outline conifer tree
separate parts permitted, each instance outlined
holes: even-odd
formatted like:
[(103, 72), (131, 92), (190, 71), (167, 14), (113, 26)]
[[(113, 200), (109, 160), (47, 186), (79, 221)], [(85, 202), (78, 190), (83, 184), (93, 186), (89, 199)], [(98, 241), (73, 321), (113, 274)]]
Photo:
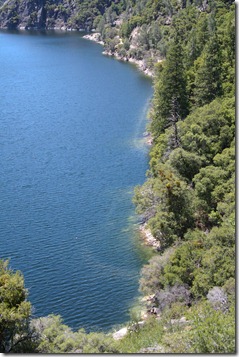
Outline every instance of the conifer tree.
[(202, 56), (198, 59), (197, 64), (199, 64), (195, 77), (194, 97), (193, 101), (197, 107), (202, 106), (210, 102), (218, 96), (220, 96), (222, 91), (221, 80), (221, 59), (220, 46), (217, 35), (216, 33), (210, 40), (206, 46)]
[[(167, 127), (175, 126), (177, 121), (185, 118), (188, 112), (188, 101), (186, 89), (186, 82), (183, 61), (183, 50), (181, 44), (178, 40), (176, 35), (168, 52), (165, 65), (156, 78), (154, 102), (154, 111), (152, 114), (153, 117), (152, 130), (154, 137), (158, 137)], [(175, 137), (174, 142), (178, 142), (178, 138)]]

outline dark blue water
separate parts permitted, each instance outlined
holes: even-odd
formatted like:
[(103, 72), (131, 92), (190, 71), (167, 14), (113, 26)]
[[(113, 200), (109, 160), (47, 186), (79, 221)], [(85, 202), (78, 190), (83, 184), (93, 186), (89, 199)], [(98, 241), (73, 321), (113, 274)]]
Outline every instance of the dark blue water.
[(0, 258), (10, 258), (10, 267), (23, 271), (26, 286), (29, 290), (29, 298), (35, 309), (34, 316), (44, 316), (52, 313), (62, 315), (64, 322), (75, 329), (84, 327), (88, 330), (109, 329), (112, 325), (123, 323), (128, 320), (128, 310), (137, 294), (139, 270), (143, 262), (135, 237), (134, 207), (131, 201), (134, 186), (144, 181), (147, 164), (147, 149), (141, 139), (146, 125), (146, 112), (152, 92), (151, 81), (144, 77), (134, 67), (101, 55), (102, 47), (84, 39), (79, 34), (29, 33), (18, 33), (0, 32), (0, 119), (1, 123), (0, 136), (1, 162), (0, 169), (1, 191), (0, 230)]

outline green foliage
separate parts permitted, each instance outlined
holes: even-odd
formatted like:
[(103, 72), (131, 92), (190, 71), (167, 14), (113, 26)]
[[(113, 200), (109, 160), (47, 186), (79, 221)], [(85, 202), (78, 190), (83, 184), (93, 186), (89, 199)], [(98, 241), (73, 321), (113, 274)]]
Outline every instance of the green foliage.
[(143, 24), (144, 20), (141, 16), (137, 15), (136, 16), (132, 16), (127, 22), (123, 22), (123, 24), (121, 26), (121, 33), (122, 37), (128, 38), (130, 35), (132, 31), (135, 27), (140, 26)]
[(200, 156), (194, 153), (189, 152), (185, 150), (182, 148), (177, 148), (171, 152), (169, 157), (169, 161), (172, 166), (173, 167), (178, 171), (181, 176), (189, 182), (191, 182), (194, 177), (199, 171), (199, 170), (202, 165), (202, 161)]
[(235, 305), (235, 294), (236, 286), (235, 279), (233, 278), (229, 278), (223, 286), (223, 289), (227, 296), (227, 300), (231, 306)]
[(215, 286), (221, 286), (230, 278), (235, 276), (235, 269), (234, 265), (235, 259), (234, 247), (230, 248), (215, 246), (212, 249), (208, 250), (204, 253), (202, 257), (200, 269), (196, 272), (195, 277), (191, 291), (196, 296), (204, 296), (208, 293), (209, 289)]
[(169, 327), (172, 333), (175, 330), (179, 330), (179, 324), (176, 322), (174, 327), (171, 321), (172, 319), (175, 320), (180, 320), (188, 311), (188, 306), (187, 301), (185, 301), (182, 296), (182, 298), (181, 302), (177, 302), (169, 303), (171, 304), (165, 306), (161, 313), (161, 320), (163, 324), (168, 330)]
[(135, 201), (138, 213), (143, 214), (148, 221), (148, 224), (154, 236), (160, 240), (161, 249), (164, 249), (171, 245), (178, 238), (182, 238), (187, 229), (194, 226), (193, 217), (193, 212), (191, 202), (191, 192), (186, 185), (169, 165), (163, 164), (157, 164), (157, 178), (151, 178), (143, 185), (141, 189), (136, 189)]
[(31, 334), (29, 326), (29, 318), (31, 314), (31, 304), (26, 300), (27, 296), (27, 291), (24, 286), (24, 279), (20, 272), (15, 272), (8, 268), (8, 261), (0, 260), (0, 352), (31, 352)]
[[(150, 167), (145, 184), (135, 189), (134, 203), (143, 221), (160, 242), (161, 251), (142, 269), (140, 283), (141, 292), (154, 297), (147, 307), (160, 310), (161, 322), (156, 326), (156, 321), (132, 331), (116, 345), (120, 352), (158, 351), (172, 353), (221, 353), (234, 351), (234, 319), (232, 309), (235, 297), (235, 194), (234, 190), (235, 182), (235, 116), (234, 111), (235, 73), (235, 31), (234, 8), (231, 1), (212, 0), (208, 2), (200, 0), (183, 1), (145, 0), (119, 0), (116, 5), (110, 4), (106, 14), (99, 16), (95, 22), (106, 44), (106, 48), (113, 53), (117, 51), (121, 56), (141, 60), (150, 68), (159, 60), (154, 69), (154, 95), (150, 112), (150, 130), (153, 136), (153, 144), (150, 154)], [(214, 310), (212, 301), (218, 298), (217, 291), (222, 291), (231, 310)], [(185, 325), (170, 323), (171, 319), (180, 319), (184, 313), (188, 321)], [(183, 290), (188, 299), (188, 303), (182, 304), (181, 297)], [(210, 304), (204, 304), (208, 296)], [(158, 328), (162, 329), (156, 334)]]
[(164, 269), (175, 249), (172, 247), (165, 251), (163, 255), (158, 255), (151, 258), (148, 264), (143, 267), (141, 271), (140, 286), (140, 291), (146, 295), (154, 294), (157, 290), (158, 291), (163, 288), (165, 284), (164, 277)]
[(164, 335), (162, 340), (166, 353), (198, 353), (202, 354), (217, 353), (223, 354), (230, 353), (235, 353), (235, 311), (232, 307), (228, 312), (224, 313), (214, 310), (207, 302), (194, 307), (187, 316), (189, 323), (178, 331), (174, 332), (170, 331)]
[(178, 37), (175, 37), (167, 54), (166, 61), (161, 71), (158, 71), (158, 77), (156, 77), (155, 82), (154, 101), (153, 110), (151, 115), (153, 120), (152, 119), (151, 129), (155, 137), (163, 133), (166, 128), (173, 125), (174, 127), (179, 119), (184, 119), (188, 112), (188, 102), (186, 90), (186, 82), (183, 61), (183, 50)]
[[(194, 297), (196, 298), (205, 296), (212, 287), (217, 286), (223, 286), (228, 279), (233, 278), (235, 274), (235, 258), (234, 235), (234, 229), (228, 223), (224, 223), (221, 227), (214, 227), (209, 234), (202, 233), (200, 230), (188, 232), (185, 236), (186, 241), (176, 248), (164, 268), (162, 276), (160, 276), (159, 280), (165, 287), (169, 285), (172, 286), (177, 283), (180, 284), (188, 284)], [(155, 280), (154, 285), (156, 286), (157, 282)]]
[(195, 62), (194, 69), (195, 74), (192, 103), (197, 107), (203, 106), (205, 104), (209, 103), (218, 96), (220, 96), (222, 92), (221, 73), (221, 62), (222, 64), (221, 55), (221, 48), (216, 33), (209, 41), (206, 45), (202, 54)]
[(208, 304), (204, 304), (199, 311), (197, 310), (195, 315), (192, 315), (193, 321), (192, 330), (189, 336), (191, 347), (191, 351), (194, 353), (235, 353), (235, 311), (233, 307), (228, 312), (223, 314), (219, 311), (213, 310)]
[(101, 333), (87, 333), (82, 329), (74, 333), (68, 326), (63, 324), (60, 316), (49, 315), (51, 316), (31, 320), (31, 306), (30, 302), (26, 301), (27, 295), (27, 291), (24, 286), (24, 280), (21, 272), (15, 272), (8, 268), (8, 262), (0, 259), (0, 351), (4, 353), (31, 353), (35, 352), (46, 353), (117, 353), (118, 351), (112, 336)]
[(197, 274), (200, 267), (202, 256), (204, 251), (203, 246), (204, 242), (204, 237), (202, 233), (194, 231), (190, 240), (182, 244), (177, 248), (167, 264), (164, 269), (164, 274), (165, 286), (169, 285), (172, 286), (176, 284), (186, 284), (190, 287), (192, 287), (194, 279)]
[(32, 326), (35, 332), (35, 338), (38, 344), (37, 348), (37, 352), (44, 353), (117, 353), (118, 351), (115, 346), (113, 338), (102, 333), (92, 333), (86, 334), (83, 329), (76, 332), (74, 332), (67, 326), (63, 324), (60, 316), (49, 315), (50, 316), (37, 319), (32, 321)]
[(163, 333), (163, 326), (157, 320), (153, 319), (149, 319), (144, 325), (139, 327), (135, 326), (132, 332), (127, 333), (125, 337), (117, 343), (117, 347), (120, 353), (140, 353), (142, 349), (152, 348), (156, 346), (156, 347), (160, 347), (157, 345), (160, 344)]
[(234, 136), (234, 98), (222, 100), (217, 99), (209, 104), (197, 109), (189, 115), (186, 119), (178, 124), (179, 128), (178, 129), (180, 137), (180, 141), (183, 149), (196, 154), (200, 157), (204, 165), (211, 163), (215, 155), (222, 152), (223, 149), (230, 146)]

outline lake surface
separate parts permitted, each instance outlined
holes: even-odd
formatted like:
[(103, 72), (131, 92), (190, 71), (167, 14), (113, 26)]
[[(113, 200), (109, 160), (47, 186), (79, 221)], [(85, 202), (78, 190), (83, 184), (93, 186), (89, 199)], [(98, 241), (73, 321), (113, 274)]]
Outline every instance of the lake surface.
[(45, 316), (51, 313), (60, 314), (66, 323), (74, 329), (82, 327), (89, 331), (110, 329), (114, 324), (121, 324), (129, 320), (128, 311), (138, 294), (138, 277), (144, 258), (137, 242), (134, 207), (131, 201), (134, 186), (144, 182), (148, 159), (147, 148), (142, 139), (146, 123), (146, 114), (152, 93), (152, 83), (132, 66), (102, 55), (102, 47), (82, 38), (79, 33), (30, 32), (14, 32), (0, 31), (0, 112), (1, 128), (0, 132), (1, 162), (0, 168), (1, 188), (0, 233), (0, 258), (10, 258), (10, 266), (23, 272), (35, 316)]

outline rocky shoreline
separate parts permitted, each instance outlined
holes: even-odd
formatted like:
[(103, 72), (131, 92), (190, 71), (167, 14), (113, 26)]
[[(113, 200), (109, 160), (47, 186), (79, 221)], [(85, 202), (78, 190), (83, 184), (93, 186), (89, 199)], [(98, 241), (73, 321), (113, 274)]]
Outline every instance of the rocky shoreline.
[[(114, 57), (119, 60), (132, 63), (136, 65), (140, 71), (141, 71), (146, 75), (152, 78), (154, 74), (153, 75), (153, 71), (146, 67), (144, 61), (142, 60), (138, 60), (132, 57), (124, 56), (119, 55), (117, 51), (114, 52), (105, 50), (102, 53), (105, 55)], [(83, 38), (84, 38), (95, 42), (104, 46), (106, 44), (101, 40), (100, 39), (100, 33), (94, 32), (83, 36)]]
[[(140, 234), (144, 241), (145, 245), (153, 247), (156, 251), (160, 251), (160, 243), (152, 234), (150, 230), (147, 226), (147, 222), (139, 226), (139, 228)], [(133, 63), (137, 65), (137, 67), (147, 75), (151, 77), (153, 77), (153, 72), (149, 70), (150, 69), (144, 67), (143, 62), (142, 60), (137, 60), (133, 58), (129, 58), (120, 56), (117, 52), (112, 52), (104, 50), (102, 53), (105, 55), (112, 56), (119, 60), (123, 60), (124, 61)], [(94, 32), (83, 36), (85, 39), (93, 41), (103, 46), (104, 46), (104, 42), (100, 39), (100, 33)], [(152, 136), (150, 132), (145, 132), (143, 136), (147, 139), (146, 143), (151, 146), (153, 142)]]
[(161, 250), (160, 249), (160, 243), (152, 234), (149, 228), (148, 229), (147, 223), (146, 223), (139, 225), (139, 229), (142, 239), (143, 237), (144, 243), (148, 246), (154, 247), (153, 248), (157, 251)]
[[(152, 78), (153, 78), (154, 74), (153, 71), (146, 66), (144, 60), (137, 60), (136, 58), (127, 56), (122, 56), (116, 51), (112, 52), (112, 51), (103, 50), (102, 54), (109, 56), (115, 57), (116, 59), (131, 63), (136, 65), (138, 69), (146, 75)], [(47, 27), (47, 30), (61, 31), (74, 32), (78, 31), (79, 32), (83, 32), (86, 30), (82, 29), (70, 28), (68, 27), (64, 24), (60, 24), (59, 26)], [(103, 46), (106, 44), (100, 38), (100, 33), (96, 32), (91, 32), (91, 33), (84, 35), (83, 38), (93, 41)], [(28, 25), (22, 25), (22, 24), (18, 26), (18, 30), (39, 30), (39, 28), (31, 27), (26, 26)], [(6, 26), (1, 26), (0, 28), (4, 30), (9, 28)]]
[(92, 33), (91, 33), (83, 36), (83, 38), (93, 41), (104, 46), (104, 42), (100, 40), (100, 34), (96, 32)]
[[(153, 235), (146, 223), (140, 224), (139, 229), (140, 234), (143, 240), (145, 245), (152, 247), (156, 251), (160, 251), (160, 243)], [(153, 77), (153, 72), (148, 69), (144, 67), (144, 64), (142, 60), (137, 60), (133, 58), (124, 57), (120, 56), (117, 52), (112, 52), (104, 50), (103, 53), (105, 55), (112, 56), (119, 60), (122, 60), (126, 62), (130, 62), (136, 64), (137, 67), (146, 75)], [(145, 309), (144, 308), (141, 312), (142, 321), (140, 321), (136, 324), (138, 327), (143, 326), (148, 317), (153, 314), (159, 317), (157, 311)], [(104, 42), (100, 38), (100, 34), (96, 32), (83, 36), (83, 38), (93, 41), (99, 44), (104, 46)], [(130, 328), (125, 326), (119, 330), (113, 333), (113, 337), (115, 340), (119, 340), (126, 336), (130, 329)], [(152, 136), (150, 132), (145, 132), (144, 136), (146, 139), (146, 144), (151, 146), (153, 142)], [(142, 297), (142, 302), (148, 302), (154, 300), (154, 295), (150, 296)], [(163, 351), (156, 349), (157, 353), (159, 351)], [(131, 328), (135, 326), (133, 325)]]

